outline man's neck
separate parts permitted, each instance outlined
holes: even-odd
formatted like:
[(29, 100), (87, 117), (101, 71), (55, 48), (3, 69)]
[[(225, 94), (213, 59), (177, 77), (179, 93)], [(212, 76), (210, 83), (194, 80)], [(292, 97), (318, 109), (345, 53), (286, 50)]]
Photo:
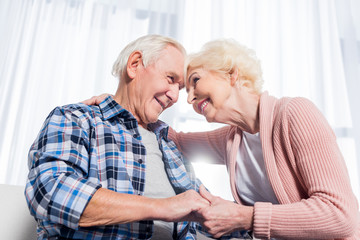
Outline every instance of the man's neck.
[(125, 86), (121, 87), (119, 83), (119, 86), (116, 93), (114, 97), (114, 100), (125, 109), (131, 113), (135, 118), (137, 121), (139, 126), (144, 127), (142, 128), (147, 129), (147, 124), (142, 121), (141, 120), (138, 116), (138, 115), (134, 107), (132, 94), (129, 92), (127, 87)]

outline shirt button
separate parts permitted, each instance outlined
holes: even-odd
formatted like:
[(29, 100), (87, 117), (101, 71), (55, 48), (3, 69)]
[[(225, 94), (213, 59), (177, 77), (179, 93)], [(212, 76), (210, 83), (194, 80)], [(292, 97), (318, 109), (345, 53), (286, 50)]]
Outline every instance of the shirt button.
[(138, 138), (139, 136), (139, 134), (135, 133), (133, 136), (134, 138)]
[(139, 164), (142, 164), (143, 162), (142, 158), (141, 160), (140, 158), (138, 161)]

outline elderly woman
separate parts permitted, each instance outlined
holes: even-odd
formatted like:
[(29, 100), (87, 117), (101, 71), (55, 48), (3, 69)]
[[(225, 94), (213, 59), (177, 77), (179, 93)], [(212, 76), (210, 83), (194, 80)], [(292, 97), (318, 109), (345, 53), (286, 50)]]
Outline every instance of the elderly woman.
[[(215, 163), (226, 164), (230, 177), (231, 190), (236, 203), (213, 196), (203, 188), (200, 188), (200, 194), (211, 202), (211, 206), (198, 212), (204, 219), (203, 224), (215, 238), (237, 230), (252, 230), (255, 237), (263, 239), (360, 239), (360, 218), (357, 201), (352, 191), (347, 170), (333, 131), (322, 114), (310, 101), (303, 98), (284, 98), (278, 99), (261, 90), (262, 80), (260, 64), (253, 51), (230, 40), (220, 40), (206, 43), (201, 52), (188, 56), (186, 89), (188, 93), (188, 102), (192, 104), (196, 112), (205, 116), (208, 121), (228, 124), (229, 126), (208, 132), (190, 133), (178, 133), (170, 128), (169, 136), (187, 157), (196, 152), (205, 152), (212, 155)], [(97, 103), (105, 97), (101, 96), (86, 101), (87, 105)]]
[(180, 133), (170, 130), (170, 137), (184, 154), (188, 156), (195, 151), (205, 151), (213, 155), (216, 163), (226, 164), (229, 173), (232, 193), (237, 204), (213, 196), (205, 190), (201, 189), (201, 194), (211, 202), (211, 206), (199, 212), (205, 219), (204, 224), (215, 237), (240, 229), (252, 230), (256, 238), (267, 239), (360, 239), (360, 226), (357, 200), (352, 191), (343, 157), (336, 142), (336, 138), (331, 128), (322, 114), (309, 100), (302, 98), (274, 98), (266, 92), (261, 92), (262, 80), (260, 64), (253, 51), (230, 40), (219, 40), (205, 44), (201, 52), (188, 56), (186, 89), (188, 93), (188, 101), (197, 113), (204, 115), (208, 122), (216, 122), (228, 124), (229, 126), (208, 132), (192, 133)]

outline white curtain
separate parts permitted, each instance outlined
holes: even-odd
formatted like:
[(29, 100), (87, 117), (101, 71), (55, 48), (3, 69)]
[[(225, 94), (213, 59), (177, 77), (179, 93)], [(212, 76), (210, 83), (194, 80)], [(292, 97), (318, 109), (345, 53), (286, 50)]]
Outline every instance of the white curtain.
[[(322, 0), (259, 0), (239, 1), (235, 0), (219, 1), (203, 1), (186, 1), (185, 10), (183, 39), (185, 47), (191, 51), (195, 51), (200, 48), (202, 44), (212, 39), (221, 38), (233, 38), (255, 50), (262, 64), (265, 84), (264, 89), (276, 96), (300, 96), (310, 98), (324, 114), (333, 128), (338, 138), (338, 142), (346, 161), (354, 191), (359, 199), (360, 193), (360, 166), (359, 162), (360, 138), (360, 115), (357, 106), (360, 101), (360, 97), (358, 93), (360, 76), (360, 14), (360, 1), (352, 0), (338, 0), (334, 1)], [(179, 130), (185, 129), (186, 131), (211, 129), (219, 126), (206, 124), (201, 116), (194, 114), (192, 109), (181, 105), (177, 111), (181, 113), (180, 117), (175, 119), (174, 127)], [(215, 184), (217, 180), (212, 177), (216, 170), (212, 173), (203, 175)], [(179, 105), (186, 101), (186, 93), (182, 93)]]
[(110, 75), (112, 64), (123, 47), (132, 40), (145, 34), (155, 32), (177, 38), (177, 19), (175, 10), (178, 5), (177, 1), (157, 1), (152, 4), (148, 1), (64, 0), (0, 0), (0, 130), (1, 134), (0, 143), (0, 183), (24, 184), (27, 172), (27, 153), (40, 128), (48, 113), (56, 106), (80, 101), (103, 92), (115, 93), (118, 81)]
[[(149, 33), (156, 33), (176, 38), (191, 52), (199, 49), (203, 43), (216, 38), (233, 38), (255, 50), (262, 63), (265, 83), (264, 89), (276, 96), (301, 96), (309, 98), (319, 107), (335, 130), (348, 167), (355, 193), (359, 196), (359, 179), (360, 167), (358, 163), (360, 146), (360, 115), (356, 108), (360, 98), (357, 92), (360, 60), (360, 37), (359, 0), (186, 0), (180, 1), (170, 0), (0, 0), (0, 183), (23, 185), (27, 174), (27, 153), (48, 113), (56, 106), (80, 101), (104, 92), (115, 93), (117, 80), (110, 75), (112, 64), (123, 47), (133, 39)], [(183, 90), (178, 103), (163, 114), (162, 119), (179, 130), (191, 131), (207, 130), (218, 126), (205, 123), (203, 118), (195, 114), (186, 101), (186, 94)], [(219, 171), (219, 167), (207, 166), (214, 174)], [(205, 178), (211, 175), (198, 171), (199, 178)], [(226, 182), (226, 172), (222, 176)]]

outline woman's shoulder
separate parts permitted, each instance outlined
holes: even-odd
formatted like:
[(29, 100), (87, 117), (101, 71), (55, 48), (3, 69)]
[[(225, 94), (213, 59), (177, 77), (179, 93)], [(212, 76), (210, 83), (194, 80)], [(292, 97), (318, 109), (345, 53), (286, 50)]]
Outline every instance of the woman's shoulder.
[(263, 104), (262, 110), (263, 118), (265, 118), (262, 124), (270, 124), (274, 125), (278, 124), (282, 125), (291, 123), (315, 121), (326, 122), (325, 118), (321, 112), (312, 101), (306, 98), (302, 97), (285, 97), (277, 98), (269, 95), (262, 97)]
[(312, 101), (306, 98), (302, 97), (288, 97), (279, 99), (277, 117), (277, 122), (281, 125), (288, 125), (290, 128), (292, 125), (292, 130), (295, 131), (295, 129), (300, 130), (300, 128), (303, 133), (305, 130), (312, 129), (312, 131), (323, 132), (327, 132), (332, 134), (331, 128), (327, 120), (323, 114)]
[(305, 105), (315, 107), (315, 106), (312, 102), (312, 101), (304, 97), (290, 97), (286, 96), (282, 97), (279, 98), (271, 95), (266, 91), (261, 94), (261, 102), (263, 102), (263, 104), (270, 105), (274, 105), (274, 107), (283, 106), (298, 106)]
[(279, 98), (276, 105), (279, 112), (285, 113), (300, 114), (304, 114), (312, 112), (316, 111), (314, 112), (320, 113), (318, 109), (314, 103), (310, 100), (306, 98), (302, 97), (281, 97), (283, 98)]

